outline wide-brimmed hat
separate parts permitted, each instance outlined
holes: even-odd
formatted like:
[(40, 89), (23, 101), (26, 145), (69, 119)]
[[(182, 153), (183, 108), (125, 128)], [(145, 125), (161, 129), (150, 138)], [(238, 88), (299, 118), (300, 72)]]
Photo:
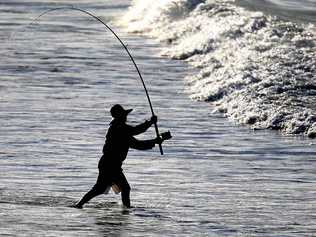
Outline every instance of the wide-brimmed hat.
[(114, 105), (111, 109), (110, 112), (113, 118), (121, 118), (128, 115), (133, 109), (129, 109), (125, 110), (120, 104), (118, 104)]

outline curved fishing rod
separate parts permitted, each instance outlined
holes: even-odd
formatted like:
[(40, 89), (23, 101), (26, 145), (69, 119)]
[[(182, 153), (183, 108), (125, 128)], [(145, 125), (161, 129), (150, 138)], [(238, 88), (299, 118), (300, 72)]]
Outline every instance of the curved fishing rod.
[[(81, 12), (86, 14), (90, 16), (99, 22), (103, 25), (113, 34), (123, 47), (126, 51), (132, 62), (135, 67), (144, 88), (146, 95), (150, 108), (152, 115), (155, 116), (155, 115), (149, 94), (142, 76), (140, 71), (133, 57), (127, 47), (115, 32), (103, 21), (98, 17), (86, 10), (71, 6), (72, 7), (64, 7), (54, 8), (47, 10), (34, 19), (31, 23), (38, 21), (42, 16), (46, 15), (51, 12), (62, 10), (73, 10)], [(158, 126), (156, 122), (154, 125), (155, 126), (155, 130), (157, 137), (161, 137), (159, 133)], [(161, 155), (163, 155), (163, 151), (161, 143), (160, 145), (159, 143), (159, 147)]]

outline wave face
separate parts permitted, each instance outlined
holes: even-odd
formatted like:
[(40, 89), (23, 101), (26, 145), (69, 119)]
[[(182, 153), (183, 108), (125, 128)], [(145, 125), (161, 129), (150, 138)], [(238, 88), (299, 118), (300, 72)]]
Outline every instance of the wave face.
[(212, 102), (216, 109), (241, 124), (247, 124), (255, 129), (276, 129), (288, 134), (304, 134), (312, 138), (316, 137), (316, 54), (315, 37), (313, 25), (299, 25), (270, 16), (260, 12), (255, 12), (236, 6), (232, 0), (210, 0), (206, 1), (196, 0), (164, 0), (160, 1), (150, 0), (145, 1), (135, 0), (122, 21), (130, 32), (142, 33), (160, 40), (165, 46), (161, 54), (172, 58), (185, 60), (198, 69), (198, 73), (187, 78), (192, 98)]

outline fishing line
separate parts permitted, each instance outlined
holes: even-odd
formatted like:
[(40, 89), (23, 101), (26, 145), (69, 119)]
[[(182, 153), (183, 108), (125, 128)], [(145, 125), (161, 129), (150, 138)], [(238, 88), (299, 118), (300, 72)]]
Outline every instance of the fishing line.
[[(39, 21), (40, 18), (52, 12), (64, 10), (71, 10), (80, 12), (85, 14), (91, 17), (99, 22), (109, 30), (115, 37), (120, 43), (123, 48), (124, 48), (132, 62), (137, 72), (143, 86), (150, 108), (152, 115), (155, 116), (155, 115), (150, 97), (148, 91), (141, 73), (134, 59), (126, 45), (114, 31), (111, 27), (110, 27), (103, 21), (101, 19), (90, 12), (76, 7), (70, 6), (72, 7), (62, 7), (49, 9), (40, 14), (39, 16), (32, 20), (33, 21), (29, 24), (31, 25), (35, 22)], [(155, 130), (157, 137), (161, 137), (159, 131), (157, 123), (154, 124)], [(161, 155), (163, 155), (163, 151), (162, 146), (163, 145), (159, 144), (159, 147)]]

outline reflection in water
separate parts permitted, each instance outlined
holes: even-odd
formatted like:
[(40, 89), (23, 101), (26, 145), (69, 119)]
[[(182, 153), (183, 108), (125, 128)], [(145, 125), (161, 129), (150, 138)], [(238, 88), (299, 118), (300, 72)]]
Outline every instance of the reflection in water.
[(102, 204), (102, 209), (99, 205), (97, 209), (92, 209), (91, 211), (93, 216), (97, 213), (99, 214), (98, 215), (94, 217), (95, 221), (95, 225), (96, 224), (99, 231), (99, 232), (105, 236), (125, 236), (128, 231), (128, 226), (130, 225), (130, 221), (129, 220), (131, 215), (130, 210), (125, 209), (116, 203), (106, 203)]

